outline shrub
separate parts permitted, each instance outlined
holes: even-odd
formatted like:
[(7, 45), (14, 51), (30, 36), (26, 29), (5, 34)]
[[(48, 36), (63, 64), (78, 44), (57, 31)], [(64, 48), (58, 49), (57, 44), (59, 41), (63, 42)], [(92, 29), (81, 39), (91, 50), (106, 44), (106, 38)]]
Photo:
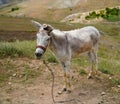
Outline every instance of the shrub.
[(19, 10), (19, 7), (14, 7), (12, 8), (11, 9), (12, 13), (14, 11)]
[(88, 20), (90, 19), (90, 16), (86, 16), (85, 19)]
[(120, 19), (120, 15), (119, 17), (120, 13), (120, 9), (118, 8), (107, 8), (104, 10), (102, 10), (98, 13), (95, 12), (95, 11), (88, 13), (90, 14), (86, 16), (85, 19), (88, 19), (86, 20), (91, 19), (92, 19), (101, 17), (107, 20), (112, 21), (119, 21)]
[(98, 19), (99, 15), (100, 14), (98, 14), (94, 11), (90, 13), (89, 14), (89, 15), (84, 18), (89, 19), (93, 19), (97, 17)]

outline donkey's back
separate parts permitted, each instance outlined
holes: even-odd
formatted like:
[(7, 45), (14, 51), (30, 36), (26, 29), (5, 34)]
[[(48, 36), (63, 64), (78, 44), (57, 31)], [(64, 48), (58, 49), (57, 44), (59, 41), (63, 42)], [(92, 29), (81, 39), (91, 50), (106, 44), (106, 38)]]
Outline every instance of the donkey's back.
[(79, 29), (68, 31), (64, 31), (67, 35), (68, 40), (71, 48), (73, 50), (71, 51), (76, 51), (80, 53), (87, 52), (85, 51), (90, 51), (92, 49), (97, 49), (97, 47), (100, 35), (99, 31), (94, 27), (92, 26), (89, 26)]
[(98, 38), (100, 37), (100, 33), (99, 32), (95, 27), (91, 26), (87, 26), (87, 27), (82, 28), (69, 31), (64, 31), (64, 32), (69, 34), (71, 37), (76, 38), (84, 39), (85, 41), (86, 38), (91, 36), (92, 35), (93, 35)]

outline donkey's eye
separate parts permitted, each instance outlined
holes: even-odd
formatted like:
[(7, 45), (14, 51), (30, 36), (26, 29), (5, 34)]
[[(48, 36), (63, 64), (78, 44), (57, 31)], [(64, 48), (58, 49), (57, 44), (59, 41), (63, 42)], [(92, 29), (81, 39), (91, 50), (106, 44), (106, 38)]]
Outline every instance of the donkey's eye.
[(46, 39), (46, 41), (49, 41), (50, 37), (48, 36)]
[(50, 38), (47, 38), (46, 41), (49, 41)]

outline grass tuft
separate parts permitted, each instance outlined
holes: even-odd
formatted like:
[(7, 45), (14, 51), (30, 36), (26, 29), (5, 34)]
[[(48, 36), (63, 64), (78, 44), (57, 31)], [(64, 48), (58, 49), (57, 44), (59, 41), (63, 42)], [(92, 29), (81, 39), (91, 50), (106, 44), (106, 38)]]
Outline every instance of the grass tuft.
[(5, 43), (1, 43), (0, 46), (0, 51), (1, 49), (0, 54), (1, 57), (9, 56), (13, 56), (11, 57), (15, 56), (19, 55), (19, 56), (23, 55), (23, 52), (19, 50), (17, 50), (17, 48), (12, 44)]
[(80, 71), (79, 69), (79, 75), (86, 75), (87, 74), (85, 70), (81, 69)]
[(22, 57), (25, 56), (31, 58), (33, 58), (34, 55), (33, 55), (35, 48), (35, 42), (31, 41), (23, 41), (21, 42), (18, 41), (14, 42), (10, 42), (12, 43), (8, 42), (0, 42), (0, 57), (9, 57), (7, 56), (14, 57), (20, 57), (18, 56)]
[(120, 78), (115, 78), (111, 80), (111, 84), (114, 85), (120, 85)]
[(111, 73), (108, 69), (102, 68), (100, 69), (99, 69), (102, 73), (107, 74), (111, 74)]
[(58, 63), (58, 62), (55, 57), (50, 50), (51, 49), (47, 49), (47, 50), (44, 56), (44, 59), (51, 63)]
[(51, 55), (47, 58), (47, 59), (48, 62), (53, 63), (57, 63), (57, 61), (55, 57)]

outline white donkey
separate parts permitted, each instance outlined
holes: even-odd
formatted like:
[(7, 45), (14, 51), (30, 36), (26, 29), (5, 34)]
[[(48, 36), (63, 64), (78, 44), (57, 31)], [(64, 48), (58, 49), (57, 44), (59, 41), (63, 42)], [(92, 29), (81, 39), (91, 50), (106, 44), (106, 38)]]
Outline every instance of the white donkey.
[[(39, 30), (37, 34), (37, 44), (36, 48), (35, 55), (37, 58), (41, 58), (44, 53), (45, 53), (46, 49), (48, 46), (48, 44), (50, 48), (54, 54), (56, 58), (61, 64), (63, 68), (64, 72), (65, 83), (64, 88), (58, 93), (60, 94), (65, 91), (68, 92), (70, 92), (70, 63), (71, 57), (75, 52), (80, 54), (86, 52), (87, 52), (92, 64), (90, 70), (89, 75), (88, 73), (88, 78), (92, 77), (93, 76), (93, 72), (96, 72), (97, 70), (97, 65), (98, 61), (97, 57), (98, 43), (100, 37), (100, 33), (95, 27), (89, 26), (79, 29), (68, 31), (61, 31), (57, 29), (55, 29), (51, 26), (46, 24), (41, 25), (39, 22), (33, 21), (32, 22)], [(95, 69), (95, 71), (92, 70)]]

